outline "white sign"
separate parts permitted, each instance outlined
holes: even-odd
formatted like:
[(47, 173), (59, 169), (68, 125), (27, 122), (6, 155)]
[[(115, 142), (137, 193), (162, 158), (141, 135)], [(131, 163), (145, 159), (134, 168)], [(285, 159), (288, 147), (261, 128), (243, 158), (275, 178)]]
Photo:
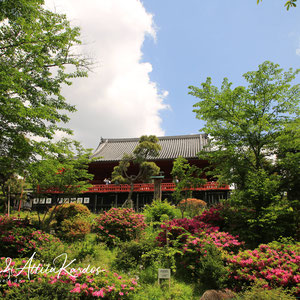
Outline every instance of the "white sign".
[(161, 279), (170, 279), (171, 275), (171, 273), (170, 269), (158, 269), (158, 278)]
[(84, 198), (84, 202), (85, 204), (89, 203), (89, 198), (87, 197)]
[(52, 198), (47, 198), (46, 200), (46, 204), (51, 204), (52, 200)]

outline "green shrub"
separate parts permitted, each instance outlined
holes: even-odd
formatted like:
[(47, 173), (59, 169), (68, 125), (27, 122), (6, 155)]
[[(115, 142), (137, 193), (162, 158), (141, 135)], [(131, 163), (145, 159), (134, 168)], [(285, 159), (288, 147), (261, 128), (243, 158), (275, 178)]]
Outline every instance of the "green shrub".
[(0, 256), (13, 258), (20, 257), (30, 257), (36, 251), (36, 258), (43, 259), (43, 258), (50, 259), (54, 258), (59, 254), (61, 254), (64, 248), (60, 240), (56, 238), (50, 234), (37, 230), (30, 225), (28, 219), (21, 219), (12, 217), (4, 216), (0, 216), (0, 240), (1, 244), (0, 251)]
[(91, 230), (91, 223), (89, 219), (91, 213), (88, 208), (84, 205), (79, 203), (67, 203), (51, 208), (49, 211), (49, 215), (54, 214), (54, 218), (56, 222), (55, 228), (59, 237), (68, 241), (72, 241), (76, 239), (83, 239)]
[(83, 204), (77, 203), (73, 202), (75, 203), (67, 203), (56, 206), (58, 207), (53, 207), (49, 210), (49, 214), (51, 214), (54, 209), (54, 217), (57, 222), (58, 226), (66, 219), (71, 219), (80, 217), (81, 218), (86, 218), (90, 216), (91, 214), (90, 210)]
[(100, 217), (95, 220), (95, 230), (98, 236), (99, 240), (104, 242), (108, 245), (111, 246), (119, 244), (120, 240), (122, 242), (132, 240), (140, 237), (146, 226), (143, 215), (138, 214), (137, 215), (133, 209), (123, 208), (111, 208), (108, 212), (104, 212)]
[(183, 254), (180, 258), (178, 263), (177, 276), (184, 279), (187, 281), (198, 283), (202, 288), (209, 289), (220, 289), (224, 287), (228, 276), (228, 272), (224, 265), (223, 258), (221, 252), (215, 245), (203, 243), (200, 249), (196, 246), (194, 250), (191, 246), (185, 250)]
[(142, 289), (138, 293), (133, 295), (133, 300), (167, 300), (171, 299), (182, 300), (187, 300), (194, 299), (193, 291), (193, 287), (184, 283), (177, 282), (176, 280), (171, 279), (171, 284), (169, 289), (169, 280), (161, 280), (161, 285), (155, 284), (144, 285)]
[(257, 284), (253, 286), (249, 289), (243, 293), (237, 295), (234, 299), (237, 300), (279, 300), (277, 299), (284, 300), (296, 300), (296, 298), (290, 294), (285, 290), (281, 288), (267, 289), (265, 289), (261, 286)]
[(122, 243), (118, 249), (117, 251), (116, 258), (113, 264), (113, 266), (119, 270), (127, 272), (131, 270), (133, 270), (138, 269), (141, 265), (142, 267), (142, 255), (148, 252), (154, 247), (154, 243), (153, 242), (142, 239), (142, 240), (138, 242), (133, 240), (128, 242)]
[[(166, 218), (166, 214), (170, 220), (180, 215), (180, 211), (173, 206), (166, 200), (162, 201), (158, 199), (159, 200), (154, 200), (151, 205), (146, 205), (146, 206), (143, 212), (146, 218), (146, 222), (148, 223), (153, 222), (160, 222), (165, 220)], [(163, 218), (164, 220), (162, 220), (162, 216)]]
[(181, 210), (183, 212), (189, 217), (192, 218), (199, 215), (206, 209), (207, 203), (204, 201), (199, 199), (193, 198), (187, 198), (189, 199), (184, 199), (177, 205)]
[(91, 225), (89, 221), (82, 219), (74, 219), (74, 218), (70, 220), (68, 219), (62, 221), (57, 233), (61, 238), (71, 241), (77, 239), (83, 239), (91, 230)]
[(225, 256), (227, 267), (230, 273), (228, 277), (228, 281), (231, 287), (238, 291), (242, 291), (244, 287), (253, 285), (256, 281), (264, 281), (263, 287), (268, 289), (280, 287), (288, 289), (296, 296), (300, 297), (300, 288), (299, 284), (300, 278), (300, 243), (293, 243), (289, 240), (288, 244), (283, 244), (279, 242), (274, 242), (267, 244), (262, 244), (257, 248), (251, 251), (249, 250), (241, 251), (236, 255), (227, 255)]
[[(116, 299), (127, 299), (131, 298), (133, 293), (139, 288), (136, 279), (132, 278), (105, 270), (101, 267), (97, 266), (92, 267), (86, 272), (80, 267), (71, 271), (71, 267), (66, 267), (66, 273), (63, 269), (60, 273), (52, 271), (37, 273), (31, 273), (29, 279), (27, 272), (19, 272), (25, 265), (26, 261), (12, 261), (10, 265), (15, 267), (11, 269), (9, 281), (8, 279), (8, 271), (4, 271), (5, 260), (0, 260), (0, 278), (1, 282), (0, 289), (0, 298), (11, 299), (62, 299), (91, 299), (95, 298)], [(44, 265), (40, 264), (41, 268)]]

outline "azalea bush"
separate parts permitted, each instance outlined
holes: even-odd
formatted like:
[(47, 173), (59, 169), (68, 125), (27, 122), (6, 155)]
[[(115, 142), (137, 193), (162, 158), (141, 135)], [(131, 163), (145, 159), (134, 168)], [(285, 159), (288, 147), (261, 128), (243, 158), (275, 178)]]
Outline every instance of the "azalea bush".
[(59, 237), (68, 241), (72, 241), (76, 239), (83, 239), (91, 230), (91, 221), (89, 218), (91, 214), (90, 210), (84, 205), (79, 203), (67, 203), (53, 207), (49, 211), (49, 216), (54, 215), (54, 219), (56, 223), (54, 227)]
[(193, 198), (189, 198), (187, 199), (183, 199), (183, 200), (179, 202), (178, 207), (183, 211), (190, 217), (192, 217), (192, 218), (201, 214), (205, 209), (207, 205), (208, 204), (204, 201), (199, 199)]
[(20, 257), (26, 257), (31, 256), (35, 251), (37, 254), (36, 256), (41, 258), (45, 256), (49, 259), (55, 257), (60, 250), (61, 252), (64, 248), (60, 240), (50, 234), (37, 230), (30, 225), (28, 219), (20, 219), (12, 217), (4, 216), (0, 216), (0, 241), (1, 245), (0, 250), (0, 256), (11, 257), (11, 258)]
[(196, 218), (197, 220), (211, 225), (216, 226), (222, 229), (225, 223), (224, 216), (223, 218), (222, 212), (223, 212), (225, 208), (223, 204), (219, 204), (215, 206), (213, 206), (207, 210), (203, 211), (201, 215)]
[(61, 224), (57, 229), (57, 235), (64, 239), (68, 241), (72, 241), (80, 239), (81, 241), (91, 230), (91, 223), (87, 220), (86, 220), (79, 218), (78, 219), (74, 218), (70, 220), (67, 219), (61, 222)]
[(218, 231), (219, 227), (214, 227), (201, 221), (196, 218), (190, 219), (185, 218), (181, 219), (176, 219), (169, 221), (164, 222), (161, 226), (161, 230), (156, 238), (160, 246), (166, 245), (168, 238), (168, 243), (171, 245), (179, 236), (183, 243), (190, 234), (194, 235), (199, 233), (199, 234), (205, 230), (207, 232), (211, 232)]
[(237, 255), (229, 255), (226, 259), (230, 276), (230, 282), (229, 284), (237, 290), (241, 290), (244, 286), (248, 286), (258, 281), (264, 281), (265, 283), (262, 287), (267, 288), (281, 287), (285, 289), (290, 289), (295, 296), (300, 296), (300, 243), (289, 243), (285, 244), (277, 242), (273, 242), (268, 244), (262, 244), (257, 248), (253, 250), (247, 250), (239, 252)]
[[(171, 250), (175, 260), (175, 264), (176, 274), (184, 280), (201, 283), (210, 288), (223, 288), (228, 271), (225, 268), (222, 252), (237, 253), (244, 243), (238, 240), (238, 237), (233, 236), (226, 232), (220, 232), (219, 228), (203, 222), (196, 217), (192, 219), (176, 219), (165, 223), (161, 225), (162, 231), (159, 233), (157, 238), (159, 246), (170, 245), (166, 248)], [(152, 252), (158, 251), (154, 249)]]
[[(52, 299), (54, 295), (58, 299), (90, 299), (94, 298), (115, 299), (127, 299), (138, 289), (138, 284), (135, 278), (130, 278), (96, 267), (92, 267), (85, 270), (84, 268), (67, 268), (67, 271), (62, 270), (61, 272), (53, 273), (44, 272), (42, 263), (35, 274), (31, 274), (28, 278), (28, 270), (22, 270), (27, 261), (13, 261), (9, 264), (11, 269), (10, 274), (5, 271), (6, 262), (2, 258), (0, 261), (0, 279), (2, 283), (0, 286), (0, 296), (6, 299), (24, 299), (24, 295), (28, 295), (32, 299)], [(57, 268), (57, 271), (61, 269)]]
[(196, 217), (197, 220), (214, 226), (218, 226), (221, 231), (225, 231), (235, 235), (239, 235), (241, 239), (245, 241), (249, 247), (253, 248), (257, 247), (260, 243), (267, 243), (277, 239), (281, 236), (297, 238), (297, 231), (299, 231), (299, 226), (297, 216), (297, 210), (298, 211), (294, 202), (279, 201), (267, 207), (262, 209), (260, 213), (256, 213), (255, 209), (239, 205), (238, 207), (230, 206), (229, 203), (219, 204), (205, 211), (199, 216)]
[(49, 214), (54, 213), (54, 217), (58, 224), (59, 225), (66, 219), (71, 219), (80, 217), (81, 218), (90, 217), (91, 213), (87, 206), (83, 204), (72, 202), (74, 203), (67, 203), (59, 205), (55, 207), (53, 207), (49, 210)]
[(191, 237), (190, 237), (179, 260), (178, 270), (179, 276), (189, 281), (196, 282), (201, 285), (203, 289), (220, 289), (225, 287), (226, 280), (228, 275), (228, 270), (225, 268), (221, 251), (212, 243), (207, 240), (200, 241)]
[(104, 212), (100, 217), (95, 220), (96, 226), (95, 230), (98, 236), (99, 240), (105, 242), (109, 245), (116, 245), (120, 241), (129, 241), (138, 238), (144, 230), (146, 226), (143, 215), (135, 213), (134, 209), (124, 208), (111, 208), (108, 212)]

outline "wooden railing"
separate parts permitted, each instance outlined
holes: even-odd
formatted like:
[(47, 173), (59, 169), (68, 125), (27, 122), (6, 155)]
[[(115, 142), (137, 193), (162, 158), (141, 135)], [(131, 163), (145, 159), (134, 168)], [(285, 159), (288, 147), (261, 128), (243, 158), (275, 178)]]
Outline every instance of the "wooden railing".
[[(99, 185), (94, 185), (85, 193), (106, 193), (125, 192), (129, 192), (130, 190), (130, 185), (126, 184), (117, 185), (113, 184), (97, 184)], [(195, 188), (190, 189), (193, 190), (204, 191), (209, 190), (229, 190), (229, 186), (227, 185), (219, 185), (218, 183), (214, 182), (208, 182), (202, 186)], [(154, 190), (154, 184), (148, 184), (142, 183), (140, 184), (134, 184), (134, 192), (153, 192)], [(167, 191), (174, 191), (175, 187), (175, 183), (162, 183), (161, 186), (162, 192)]]

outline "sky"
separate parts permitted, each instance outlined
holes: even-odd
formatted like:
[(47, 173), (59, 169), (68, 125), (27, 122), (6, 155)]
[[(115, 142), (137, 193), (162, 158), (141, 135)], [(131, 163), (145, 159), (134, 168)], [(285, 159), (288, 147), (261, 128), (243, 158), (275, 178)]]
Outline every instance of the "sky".
[(193, 134), (200, 133), (204, 123), (197, 118), (192, 106), (200, 100), (188, 94), (190, 86), (198, 86), (210, 76), (214, 85), (219, 87), (226, 76), (236, 86), (245, 84), (242, 76), (245, 72), (258, 70), (258, 65), (267, 60), (277, 63), (283, 68), (300, 68), (300, 6), (286, 11), (283, 0), (264, 0), (258, 6), (256, 0), (216, 0), (212, 1), (192, 0), (46, 0), (46, 7), (60, 13), (65, 13), (73, 25), (81, 27), (81, 41), (80, 52), (92, 59), (94, 64), (88, 78), (76, 78), (71, 87), (64, 87), (62, 92), (68, 102), (76, 105), (77, 111), (71, 115), (67, 127), (74, 131), (74, 138), (80, 141), (86, 147), (96, 149), (101, 138), (114, 138), (139, 137), (144, 134), (162, 136)]

